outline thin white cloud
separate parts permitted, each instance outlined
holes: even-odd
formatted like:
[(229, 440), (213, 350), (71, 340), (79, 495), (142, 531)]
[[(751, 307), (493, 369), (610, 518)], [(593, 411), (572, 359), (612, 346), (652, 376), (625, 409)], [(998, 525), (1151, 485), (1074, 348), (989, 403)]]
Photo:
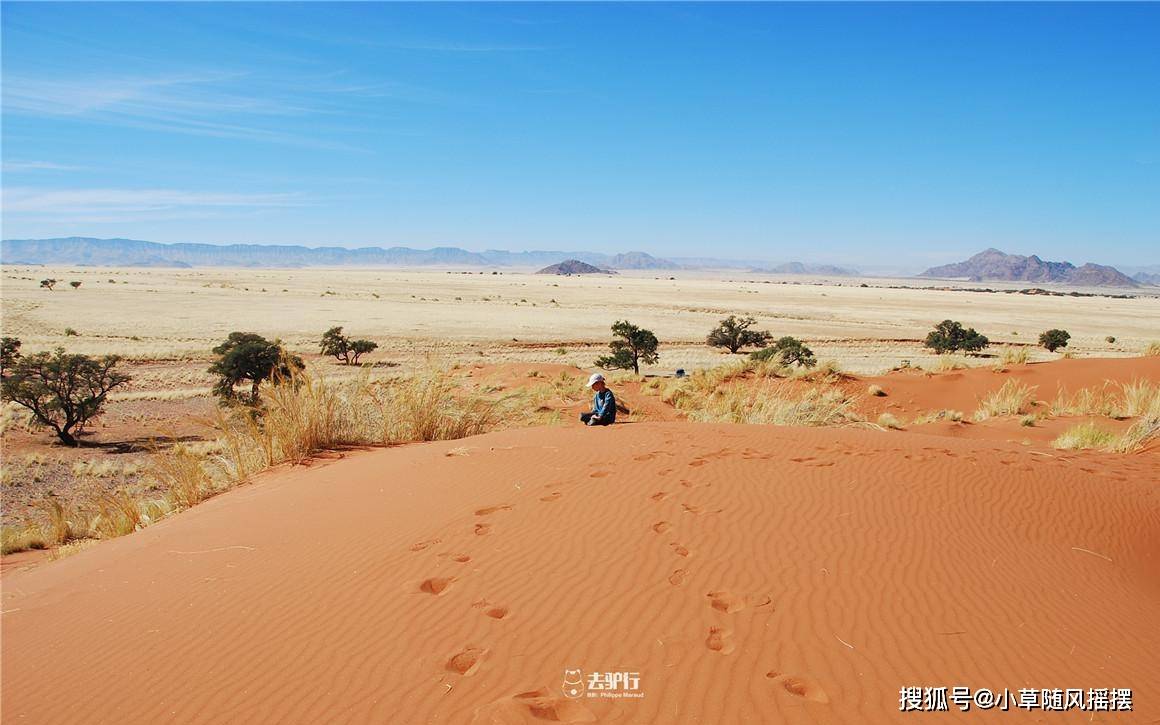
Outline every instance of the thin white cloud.
[(292, 119), (312, 116), (337, 115), (341, 109), (333, 102), (347, 91), (303, 84), (288, 89), (271, 82), (258, 82), (241, 73), (166, 74), (157, 77), (65, 78), (6, 77), (3, 89), (4, 114), (72, 119), (157, 131), (304, 146), (334, 150), (358, 150), (347, 144), (326, 137), (324, 129), (302, 133)]
[(69, 165), (46, 161), (28, 160), (14, 160), (12, 161), (4, 161), (1, 169), (5, 172), (46, 171), (68, 171), (79, 170), (84, 167)]
[(281, 193), (241, 194), (164, 189), (73, 189), (51, 190), (22, 187), (10, 187), (3, 190), (3, 210), (5, 215), (27, 220), (43, 218), (64, 221), (98, 220), (108, 222), (153, 219), (198, 218), (208, 213), (250, 213), (257, 211), (305, 206), (306, 202), (298, 195)]

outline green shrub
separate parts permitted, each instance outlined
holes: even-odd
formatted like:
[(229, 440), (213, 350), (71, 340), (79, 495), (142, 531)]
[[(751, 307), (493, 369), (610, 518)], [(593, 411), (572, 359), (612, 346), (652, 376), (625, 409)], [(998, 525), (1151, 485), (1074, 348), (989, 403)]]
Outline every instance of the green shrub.
[(960, 351), (976, 352), (986, 348), (990, 344), (988, 338), (978, 333), (972, 328), (965, 328), (958, 322), (947, 319), (938, 324), (925, 338), (924, 346), (933, 350), (938, 354)]
[(1067, 346), (1071, 335), (1066, 330), (1058, 329), (1049, 329), (1039, 335), (1039, 344), (1050, 352), (1055, 352), (1056, 350)]
[(761, 350), (751, 353), (750, 358), (757, 361), (772, 361), (787, 366), (795, 364), (802, 367), (811, 368), (815, 366), (817, 362), (813, 352), (801, 341), (788, 335), (779, 339), (772, 345)]

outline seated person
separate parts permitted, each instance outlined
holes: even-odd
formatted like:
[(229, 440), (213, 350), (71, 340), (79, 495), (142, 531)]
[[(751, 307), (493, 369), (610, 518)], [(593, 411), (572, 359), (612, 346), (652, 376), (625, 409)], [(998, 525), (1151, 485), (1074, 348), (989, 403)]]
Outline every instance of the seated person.
[(595, 391), (593, 410), (580, 414), (580, 420), (587, 425), (592, 426), (614, 424), (617, 410), (615, 398), (612, 392), (607, 386), (602, 375), (597, 372), (588, 379), (587, 387)]

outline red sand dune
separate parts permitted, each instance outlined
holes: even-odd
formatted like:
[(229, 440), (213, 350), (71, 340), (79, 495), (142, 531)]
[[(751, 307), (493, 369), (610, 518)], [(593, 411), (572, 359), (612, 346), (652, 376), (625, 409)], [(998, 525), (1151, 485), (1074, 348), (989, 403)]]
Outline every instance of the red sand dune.
[(978, 406), (979, 401), (1011, 380), (1033, 388), (1038, 399), (1051, 402), (1062, 392), (1074, 394), (1081, 389), (1128, 383), (1138, 380), (1160, 381), (1160, 357), (1063, 359), (1054, 361), (1010, 366), (1003, 370), (984, 367), (930, 374), (917, 370), (904, 370), (882, 376), (862, 378), (848, 384), (852, 393), (865, 394), (868, 384), (879, 384), (887, 393), (887, 397), (866, 399), (862, 407), (869, 413), (876, 414), (886, 411), (909, 416), (925, 412), (949, 409), (964, 412), (969, 416)]
[[(362, 453), (273, 474), (145, 530), (3, 580), (3, 718), (11, 723), (138, 722), (513, 723), (528, 722), (800, 723), (969, 722), (1156, 722), (1160, 715), (1160, 499), (1154, 453), (1131, 456), (1034, 452), (1015, 444), (892, 432), (630, 422), (610, 429), (543, 428)], [(1133, 688), (1135, 712), (901, 714), (900, 686), (957, 686), (980, 688)], [(639, 672), (641, 699), (566, 698), (565, 670)]]

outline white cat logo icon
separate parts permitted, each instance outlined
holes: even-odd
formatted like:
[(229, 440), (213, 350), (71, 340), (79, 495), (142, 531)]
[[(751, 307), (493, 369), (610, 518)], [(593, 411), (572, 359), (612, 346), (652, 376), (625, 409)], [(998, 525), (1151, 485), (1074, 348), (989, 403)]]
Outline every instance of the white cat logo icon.
[(583, 696), (585, 689), (583, 677), (583, 673), (581, 669), (565, 669), (564, 673), (562, 690), (564, 695), (569, 698), (578, 698)]

